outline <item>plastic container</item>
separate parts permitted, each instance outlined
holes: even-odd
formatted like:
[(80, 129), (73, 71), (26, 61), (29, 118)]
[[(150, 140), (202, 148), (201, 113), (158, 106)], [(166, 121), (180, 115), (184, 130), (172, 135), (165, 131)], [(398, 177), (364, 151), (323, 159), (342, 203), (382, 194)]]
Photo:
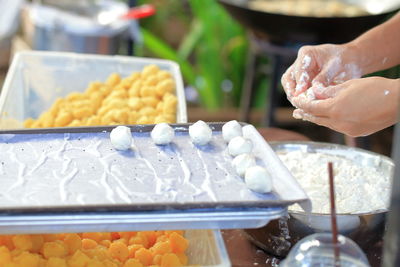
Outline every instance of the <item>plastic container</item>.
[(190, 266), (191, 265), (209, 267), (230, 267), (231, 265), (220, 231), (216, 230), (185, 230), (185, 236), (189, 241), (189, 247), (185, 254), (188, 256)]
[(32, 52), (23, 52), (16, 54), (11, 65), (1, 92), (0, 99), (0, 129), (11, 128), (22, 128), (22, 122), (28, 117), (37, 118), (43, 111), (47, 110), (58, 97), (63, 97), (72, 92), (83, 92), (91, 81), (105, 81), (108, 76), (114, 72), (119, 73), (123, 77), (130, 75), (133, 71), (141, 71), (144, 66), (151, 64), (159, 65), (160, 69), (169, 71), (174, 77), (176, 84), (176, 94), (178, 99), (177, 116), (176, 120), (179, 124), (187, 122), (187, 118), (186, 105), (182, 78), (179, 67), (176, 63), (166, 60), (120, 56), (110, 56), (81, 54), (62, 52), (44, 52), (34, 51)]
[(337, 259), (335, 259), (334, 250), (334, 245), (332, 242), (332, 234), (328, 233), (319, 233), (308, 236), (297, 243), (290, 252), (288, 256), (279, 266), (282, 267), (334, 267), (338, 266), (347, 267), (368, 267), (370, 266), (365, 255), (359, 247), (352, 240), (341, 235), (338, 236), (338, 242), (337, 246), (339, 254)]
[[(31, 117), (37, 117), (40, 113), (48, 108), (57, 97), (64, 96), (73, 91), (83, 91), (90, 81), (99, 80), (104, 81), (110, 73), (117, 72), (125, 76), (136, 70), (140, 70), (144, 65), (154, 64), (172, 73), (176, 82), (176, 93), (178, 98), (177, 117), (177, 122), (187, 122), (186, 107), (182, 79), (178, 65), (171, 61), (141, 58), (110, 56), (82, 55), (71, 53), (39, 52), (26, 52), (16, 54), (0, 96), (0, 128), (20, 128), (24, 119)], [(177, 215), (167, 213), (158, 215), (160, 220), (154, 220), (155, 214), (147, 212), (134, 215), (121, 212), (117, 218), (112, 218), (116, 214), (104, 213), (94, 213), (84, 216), (77, 214), (47, 214), (47, 216), (36, 216), (32, 214), (20, 214), (21, 216), (14, 217), (0, 216), (1, 233), (11, 233), (34, 232), (38, 233), (81, 232), (92, 229), (100, 229), (107, 230), (118, 224), (121, 230), (129, 230), (140, 220), (144, 229), (151, 230), (157, 229), (168, 220)], [(185, 236), (189, 241), (189, 247), (186, 253), (189, 259), (189, 265), (211, 267), (227, 267), (231, 266), (224, 242), (219, 230), (185, 230)], [(198, 217), (198, 223), (194, 224), (188, 220), (188, 214), (178, 214), (178, 220), (170, 225), (169, 229), (186, 229), (190, 228), (205, 229), (210, 227), (215, 228), (221, 226), (220, 221), (224, 221), (232, 227), (236, 227), (241, 224), (237, 220), (237, 214), (229, 213), (216, 215), (214, 221), (199, 211), (193, 213), (191, 217)], [(247, 214), (245, 220), (265, 220), (265, 210), (255, 214)], [(11, 220), (15, 220), (15, 227), (8, 228), (3, 226), (13, 224)], [(282, 210), (277, 209), (276, 217), (281, 216)]]

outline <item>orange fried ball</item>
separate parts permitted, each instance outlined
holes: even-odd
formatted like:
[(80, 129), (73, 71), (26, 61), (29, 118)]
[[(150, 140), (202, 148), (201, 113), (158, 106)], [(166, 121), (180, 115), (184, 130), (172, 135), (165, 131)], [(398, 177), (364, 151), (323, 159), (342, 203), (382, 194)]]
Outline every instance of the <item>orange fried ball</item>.
[(98, 82), (91, 82), (84, 93), (75, 92), (71, 93), (64, 98), (58, 98), (48, 110), (44, 112), (36, 119), (28, 118), (24, 123), (24, 127), (29, 128), (66, 127), (87, 126), (109, 125), (126, 124), (155, 124), (163, 122), (170, 123), (176, 122), (177, 104), (178, 101), (175, 92), (176, 85), (172, 75), (168, 72), (164, 70), (160, 70), (158, 66), (154, 65), (148, 65), (140, 72), (135, 72), (125, 78), (121, 78), (119, 74), (115, 73), (111, 74), (104, 83)]
[(6, 235), (0, 236), (0, 266), (21, 267), (136, 267), (153, 266), (168, 267), (185, 266), (189, 263), (185, 252), (188, 246), (188, 241), (184, 236), (184, 231), (140, 231), (142, 232), (84, 233), (78, 234), (72, 233), (60, 234), (26, 235)]

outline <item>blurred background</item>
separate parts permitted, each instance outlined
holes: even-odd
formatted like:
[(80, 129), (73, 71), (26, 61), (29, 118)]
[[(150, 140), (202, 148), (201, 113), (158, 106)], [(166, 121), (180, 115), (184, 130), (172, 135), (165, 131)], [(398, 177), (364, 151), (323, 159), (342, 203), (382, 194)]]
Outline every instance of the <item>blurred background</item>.
[[(293, 109), (284, 94), (280, 84), (280, 76), (294, 60), (298, 50), (303, 45), (347, 42), (393, 15), (400, 5), (398, 0), (366, 1), (346, 1), (332, 0), (320, 1), (306, 0), (145, 0), (116, 1), (74, 0), (10, 1), (0, 0), (0, 85), (4, 79), (12, 56), (19, 51), (34, 50), (68, 51), (82, 53), (120, 55), (163, 58), (175, 61), (180, 65), (184, 80), (189, 120), (224, 121), (235, 119), (252, 123), (257, 126), (282, 128), (296, 131), (315, 141), (346, 143), (345, 137), (325, 128), (291, 118)], [(357, 139), (357, 145), (388, 156), (391, 152), (393, 129), (389, 128), (367, 138)], [(400, 77), (400, 67), (373, 74), (392, 78)]]

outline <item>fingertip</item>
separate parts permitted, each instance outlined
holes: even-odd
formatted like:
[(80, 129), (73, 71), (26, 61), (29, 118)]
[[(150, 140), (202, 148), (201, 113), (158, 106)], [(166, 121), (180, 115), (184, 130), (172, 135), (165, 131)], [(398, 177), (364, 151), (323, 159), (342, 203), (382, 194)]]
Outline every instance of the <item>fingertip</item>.
[(293, 69), (294, 68), (292, 64), (285, 72), (282, 76), (282, 79), (281, 80), (285, 79), (289, 79), (295, 81), (295, 76), (293, 70)]
[(285, 83), (281, 85), (284, 87), (284, 88), (290, 91), (294, 90), (295, 88), (295, 84), (294, 82), (289, 80), (290, 81), (285, 81)]
[(309, 82), (310, 81), (310, 77), (307, 71), (303, 71), (300, 75), (298, 83), (299, 82), (300, 84), (304, 84)]
[(300, 119), (304, 121), (314, 122), (312, 121), (314, 121), (316, 117), (308, 113), (301, 109), (297, 109), (293, 111), (293, 117), (296, 119)]
[(295, 109), (292, 114), (293, 118), (297, 119), (301, 119), (303, 118), (302, 114), (303, 112), (299, 109)]
[(298, 95), (307, 90), (310, 86), (311, 85), (309, 73), (305, 71), (302, 71), (298, 77), (296, 77), (296, 86), (294, 90), (295, 91), (295, 95)]
[(297, 97), (298, 96), (307, 90), (307, 86), (304, 84), (296, 84), (296, 87), (294, 89), (293, 96)]
[(313, 87), (314, 85), (317, 86), (325, 86), (327, 85), (326, 81), (326, 77), (320, 73), (316, 75), (312, 81)]
[(290, 78), (290, 68), (282, 75), (281, 80), (281, 84), (284, 90), (288, 96), (289, 97), (291, 97), (293, 95), (292, 91), (294, 91), (295, 87), (295, 82), (294, 80)]
[(327, 88), (324, 83), (321, 82), (319, 76), (315, 77), (311, 84), (311, 85), (310, 89), (312, 90), (317, 100), (318, 99), (325, 99), (328, 97), (325, 97), (325, 91)]
[(281, 84), (288, 98), (289, 99), (293, 97), (293, 93), (295, 88), (295, 83), (293, 81), (286, 79), (282, 79)]
[(304, 112), (302, 116), (302, 120), (305, 121), (313, 123), (316, 123), (316, 117), (308, 113)]
[(324, 99), (328, 98), (326, 97), (324, 92), (326, 88), (326, 87), (321, 86), (317, 85), (317, 86), (314, 85), (309, 89), (312, 90), (316, 99)]
[(323, 100), (329, 98), (322, 92), (321, 92), (313, 90), (315, 97), (315, 99), (319, 100)]
[(298, 109), (304, 106), (304, 99), (303, 95), (299, 95), (301, 96), (296, 96), (292, 98), (292, 102), (293, 106), (297, 108)]

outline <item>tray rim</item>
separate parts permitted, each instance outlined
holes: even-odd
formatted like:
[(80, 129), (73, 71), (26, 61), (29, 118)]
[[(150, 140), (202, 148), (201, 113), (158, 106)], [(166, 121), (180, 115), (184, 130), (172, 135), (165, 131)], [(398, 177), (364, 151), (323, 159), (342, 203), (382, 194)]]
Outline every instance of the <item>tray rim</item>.
[(186, 212), (172, 213), (121, 213), (117, 212), (111, 213), (73, 214), (75, 213), (57, 214), (47, 213), (49, 214), (19, 215), (18, 216), (12, 215), (0, 216), (0, 234), (43, 233), (75, 232), (106, 231), (133, 231), (154, 230), (195, 229), (227, 229), (250, 228), (256, 228), (264, 226), (271, 220), (279, 218), (287, 213), (287, 209), (277, 209), (265, 210), (262, 209), (239, 213), (236, 211), (220, 212), (192, 212), (189, 217)]

